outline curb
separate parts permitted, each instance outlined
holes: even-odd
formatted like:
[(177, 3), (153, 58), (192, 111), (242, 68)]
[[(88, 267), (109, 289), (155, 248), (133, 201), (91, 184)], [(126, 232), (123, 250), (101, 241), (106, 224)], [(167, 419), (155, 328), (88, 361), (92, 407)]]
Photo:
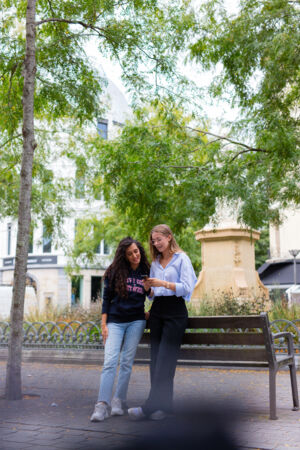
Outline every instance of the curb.
[[(104, 350), (102, 349), (93, 350), (79, 349), (34, 349), (22, 348), (22, 362), (35, 362), (59, 364), (97, 365), (102, 365), (104, 362)], [(148, 364), (150, 360), (150, 351), (148, 347), (140, 346), (138, 348), (134, 363), (137, 364)], [(197, 361), (179, 360), (177, 365), (194, 366), (202, 366)], [(8, 348), (0, 348), (0, 361), (6, 361), (8, 354)], [(300, 355), (295, 355), (296, 369), (300, 369)], [(253, 366), (253, 370), (260, 370), (260, 368)], [(287, 366), (280, 370), (289, 370)], [(224, 363), (224, 369), (228, 368)], [(222, 368), (220, 365), (218, 368)], [(237, 368), (242, 368), (237, 366)]]

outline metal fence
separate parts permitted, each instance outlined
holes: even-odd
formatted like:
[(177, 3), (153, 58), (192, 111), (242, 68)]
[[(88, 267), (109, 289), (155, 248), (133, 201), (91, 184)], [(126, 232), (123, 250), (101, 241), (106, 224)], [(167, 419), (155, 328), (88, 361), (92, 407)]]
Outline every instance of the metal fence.
[[(70, 322), (23, 322), (23, 348), (46, 348), (50, 349), (61, 348), (65, 349), (69, 348), (76, 349), (103, 349), (103, 343), (101, 333), (101, 325), (100, 321), (94, 322), (89, 321), (85, 322), (81, 322), (74, 320)], [(300, 353), (300, 318), (292, 321), (284, 319), (277, 319), (270, 323), (273, 334), (282, 331), (287, 331), (291, 332), (293, 336), (296, 353)], [(0, 347), (7, 347), (10, 333), (10, 323), (4, 321), (0, 323)], [(285, 352), (287, 349), (284, 337), (276, 340), (275, 346), (276, 350)]]
[[(57, 349), (61, 348), (65, 349), (69, 348), (76, 349), (103, 349), (103, 343), (101, 333), (101, 325), (100, 321), (94, 322), (91, 321), (81, 322), (75, 320), (70, 322), (61, 321), (57, 322), (47, 321), (49, 322), (23, 322), (23, 348), (48, 348)], [(296, 353), (300, 353), (300, 318), (292, 321), (284, 319), (277, 319), (270, 323), (273, 334), (282, 331), (288, 331), (292, 333), (294, 340), (294, 344)], [(7, 347), (9, 339), (10, 329), (10, 323), (3, 320), (0, 324), (0, 347)], [(285, 339), (281, 338), (275, 341), (275, 348), (279, 351), (285, 352), (287, 349)]]
[[(277, 319), (271, 322), (271, 328), (273, 333), (276, 333), (284, 331), (289, 331), (293, 336), (295, 353), (300, 353), (300, 319), (296, 319), (292, 321), (285, 319)], [(279, 338), (275, 343), (275, 347), (278, 351), (282, 351), (287, 352), (287, 347), (286, 340), (283, 338)]]
[[(28, 348), (58, 348), (99, 349), (103, 348), (103, 343), (102, 339), (100, 322), (95, 322), (89, 321), (83, 322), (75, 321), (67, 322), (63, 321), (55, 322), (50, 321), (46, 322), (29, 322), (25, 321), (23, 324), (23, 347)], [(0, 324), (0, 347), (6, 347), (8, 344), (10, 332), (10, 323), (2, 321)]]

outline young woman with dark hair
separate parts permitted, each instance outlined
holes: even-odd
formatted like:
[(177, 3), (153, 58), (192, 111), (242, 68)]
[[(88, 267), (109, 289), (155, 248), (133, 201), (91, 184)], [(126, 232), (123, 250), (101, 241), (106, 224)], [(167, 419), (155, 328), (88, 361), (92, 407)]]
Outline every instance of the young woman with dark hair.
[(179, 247), (170, 228), (166, 224), (154, 226), (150, 234), (150, 251), (152, 258), (150, 277), (143, 283), (146, 290), (151, 288), (150, 298), (154, 299), (150, 312), (149, 324), (150, 328), (151, 355), (150, 370), (151, 388), (148, 398), (142, 407), (130, 408), (128, 412), (131, 419), (138, 420), (149, 418), (155, 420), (163, 419), (167, 413), (172, 412), (173, 404), (173, 382), (175, 374), (177, 359), (183, 336), (187, 323), (188, 314), (185, 302), (190, 300), (193, 291), (197, 280), (190, 259)]
[[(145, 291), (142, 275), (148, 275), (150, 268), (144, 249), (140, 243), (129, 236), (120, 241), (112, 263), (104, 273), (104, 287), (102, 311), (102, 334), (105, 347), (104, 364), (101, 375), (99, 394), (95, 408), (90, 420), (94, 422), (102, 421), (112, 415), (123, 415), (132, 367), (138, 344), (142, 336), (149, 313), (144, 313)], [(112, 392), (119, 359), (120, 357), (120, 365), (116, 389), (112, 399)]]

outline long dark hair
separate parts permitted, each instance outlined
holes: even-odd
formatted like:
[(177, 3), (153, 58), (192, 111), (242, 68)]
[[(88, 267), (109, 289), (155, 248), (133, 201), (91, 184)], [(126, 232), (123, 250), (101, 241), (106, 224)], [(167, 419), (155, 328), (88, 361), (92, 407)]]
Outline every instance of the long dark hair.
[(150, 263), (149, 263), (143, 247), (140, 242), (128, 236), (120, 241), (116, 250), (115, 255), (113, 261), (104, 273), (104, 277), (108, 279), (109, 287), (114, 289), (116, 293), (122, 297), (128, 297), (127, 288), (127, 279), (131, 267), (126, 257), (126, 249), (134, 243), (138, 248), (140, 252), (141, 258), (139, 266), (141, 273), (149, 274), (150, 270)]

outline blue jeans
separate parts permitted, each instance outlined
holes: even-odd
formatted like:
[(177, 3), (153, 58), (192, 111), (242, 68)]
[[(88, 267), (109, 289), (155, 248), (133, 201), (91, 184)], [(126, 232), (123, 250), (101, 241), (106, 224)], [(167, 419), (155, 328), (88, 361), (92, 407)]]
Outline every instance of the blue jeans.
[(108, 322), (108, 337), (105, 345), (104, 364), (101, 375), (98, 402), (102, 401), (110, 405), (111, 401), (114, 382), (120, 356), (120, 365), (117, 383), (115, 393), (115, 397), (119, 398), (123, 401), (126, 401), (128, 387), (133, 363), (137, 348), (144, 330), (146, 322), (144, 319), (131, 322), (121, 323)]

